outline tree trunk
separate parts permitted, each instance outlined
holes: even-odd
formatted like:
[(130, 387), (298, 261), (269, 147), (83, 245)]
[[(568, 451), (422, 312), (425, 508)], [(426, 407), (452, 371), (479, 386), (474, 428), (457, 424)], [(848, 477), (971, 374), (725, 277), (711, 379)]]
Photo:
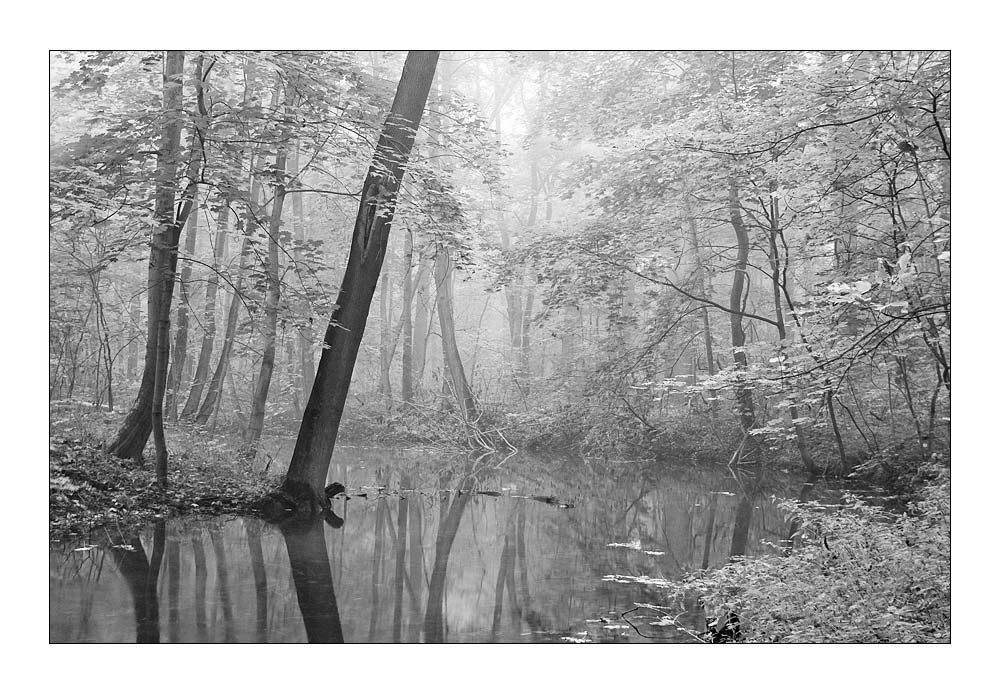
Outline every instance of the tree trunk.
[[(171, 421), (177, 421), (177, 403), (186, 364), (189, 318), (188, 314), (190, 298), (188, 287), (192, 273), (191, 262), (186, 262), (181, 271), (180, 282), (181, 299), (177, 311), (177, 326), (173, 351), (174, 359), (170, 364), (167, 380), (167, 387), (165, 405), (166, 416)], [(192, 192), (192, 206), (195, 212), (189, 216), (186, 228), (185, 252), (190, 258), (195, 255), (196, 249), (198, 224), (197, 203), (197, 187)]]
[[(692, 211), (689, 196), (686, 192), (685, 197), (685, 207), (688, 220), (689, 235), (695, 260), (695, 286), (700, 297), (711, 298), (711, 282), (707, 272), (701, 250), (701, 246), (697, 224)], [(715, 364), (714, 349), (710, 318), (707, 305), (703, 305), (700, 310), (702, 322), (703, 337), (709, 377), (715, 376)], [(708, 391), (711, 398), (711, 410), (715, 412), (715, 391)]]
[(268, 256), (266, 272), (267, 282), (264, 313), (262, 355), (260, 370), (255, 385), (248, 427), (245, 438), (245, 454), (251, 459), (255, 457), (263, 427), (267, 397), (274, 368), (276, 345), (277, 317), (280, 298), (280, 272), (278, 238), (285, 193), (284, 177), (286, 161), (286, 153), (283, 147), (279, 146), (273, 170), (277, 179), (269, 222), (268, 241)]
[(238, 275), (235, 281), (234, 292), (229, 305), (223, 342), (218, 362), (209, 385), (208, 391), (195, 419), (196, 423), (200, 425), (206, 425), (214, 413), (221, 396), (224, 380), (227, 370), (238, 326), (243, 282), (243, 263), (249, 252), (250, 246), (249, 237), (244, 237), (240, 253), (238, 267)]
[(356, 360), (385, 253), (398, 190), (431, 85), (438, 57), (437, 51), (411, 51), (407, 57), (393, 104), (384, 126), (373, 160), (362, 189), (361, 202), (355, 224), (349, 258), (335, 308), (325, 335), (323, 352), (282, 490), (300, 509), (304, 504), (310, 512), (328, 506), (324, 486)]
[(414, 284), (412, 271), (413, 265), (413, 242), (412, 233), (408, 233), (405, 238), (404, 269), (401, 324), (402, 328), (401, 381), (401, 398), (404, 403), (411, 404), (414, 398), (413, 377), (413, 333), (412, 306), (414, 295)]
[(219, 211), (213, 256), (213, 267), (208, 276), (203, 317), (204, 332), (197, 364), (190, 391), (181, 415), (181, 419), (190, 420), (196, 416), (205, 385), (208, 380), (216, 330), (216, 305), (219, 282), (219, 271), (226, 254), (228, 236), (229, 198), (224, 197)]
[[(299, 375), (296, 386), (298, 390), (300, 402), (305, 399), (306, 395), (312, 388), (312, 382), (315, 374), (314, 351), (314, 332), (312, 324), (312, 307), (307, 305), (308, 319), (298, 331), (299, 363)], [(305, 231), (303, 198), (300, 192), (291, 193), (293, 234), (297, 243), (292, 255), (297, 267), (301, 261), (301, 253), (300, 246), (304, 245), (307, 239)], [(299, 151), (297, 142), (292, 151), (291, 162), (291, 173), (297, 180), (301, 172), (299, 161)]]
[[(522, 383), (525, 395), (530, 394), (532, 373), (531, 368), (532, 359), (531, 324), (535, 294), (535, 288), (533, 284), (527, 288), (527, 295), (524, 299), (520, 330), (521, 334), (520, 342), (521, 348), (521, 361), (519, 370), (522, 378)], [(544, 355), (543, 353), (542, 369), (538, 372), (540, 376), (544, 370)]]
[(166, 115), (157, 165), (154, 215), (158, 225), (152, 236), (147, 282), (148, 291), (147, 308), (148, 327), (144, 369), (137, 398), (115, 438), (106, 448), (109, 453), (121, 458), (140, 458), (156, 419), (159, 423), (157, 438), (157, 472), (160, 483), (165, 485), (166, 448), (162, 433), (162, 399), (165, 386), (167, 363), (169, 356), (169, 342), (160, 344), (159, 337), (169, 335), (169, 311), (172, 297), (179, 236), (191, 209), (189, 193), (185, 192), (176, 215), (174, 210), (177, 170), (180, 157), (184, 52), (180, 51), (167, 51), (164, 58), (164, 111)]
[[(129, 342), (126, 370), (126, 380), (130, 381), (135, 378), (136, 372), (138, 368), (139, 342), (139, 335), (137, 335)], [(136, 298), (131, 299), (130, 318), (130, 328), (134, 329), (139, 323), (141, 319), (140, 308), (140, 301)]]
[(429, 269), (433, 261), (422, 253), (420, 259), (420, 270), (415, 281), (415, 305), (413, 323), (413, 385), (414, 395), (420, 392), (423, 384), (423, 376), (426, 364), (427, 346), (433, 318), (432, 311), (433, 305), (429, 297), (429, 281), (430, 273)]
[(749, 238), (742, 216), (735, 177), (731, 177), (729, 184), (729, 210), (731, 222), (736, 236), (738, 249), (730, 297), (730, 322), (733, 356), (737, 371), (741, 373), (736, 389), (736, 411), (742, 431), (752, 440), (749, 433), (755, 426), (755, 417), (752, 388), (743, 379), (742, 372), (746, 371), (747, 361), (745, 350), (746, 338), (742, 322), (744, 307), (743, 297), (749, 254)]
[(439, 247), (435, 259), (435, 280), (437, 291), (437, 307), (440, 329), (443, 356), (454, 399), (458, 402), (464, 421), (469, 424), (476, 419), (476, 409), (472, 394), (466, 378), (457, 344), (455, 333), (452, 291), (452, 264), (447, 250)]
[[(782, 307), (782, 286), (780, 260), (778, 255), (777, 240), (779, 232), (777, 199), (772, 195), (769, 207), (769, 218), (770, 226), (768, 230), (769, 250), (769, 261), (771, 273), (775, 318), (779, 341), (778, 350), (779, 358), (783, 359), (787, 335)], [(796, 445), (804, 467), (811, 474), (816, 474), (820, 472), (808, 449), (803, 428), (797, 421), (799, 416), (797, 406), (793, 404), (788, 407), (796, 439)], [(776, 191), (777, 186), (772, 183), (771, 188), (772, 192)], [(783, 362), (779, 361), (779, 368), (783, 368)]]
[(384, 409), (388, 413), (391, 409), (391, 389), (390, 372), (392, 355), (390, 351), (390, 343), (392, 331), (391, 320), (390, 291), (390, 276), (389, 269), (392, 262), (391, 249), (387, 247), (386, 256), (382, 267), (381, 282), (379, 288), (379, 326), (380, 330), (379, 353), (379, 374), (378, 393), (382, 396)]

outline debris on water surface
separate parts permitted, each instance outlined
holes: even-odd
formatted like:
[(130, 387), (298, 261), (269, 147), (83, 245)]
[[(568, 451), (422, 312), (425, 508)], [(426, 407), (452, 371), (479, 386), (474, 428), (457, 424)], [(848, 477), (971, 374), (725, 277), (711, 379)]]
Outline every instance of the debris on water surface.
[(616, 542), (607, 544), (608, 547), (619, 547), (631, 549), (640, 550), (641, 548), (641, 544), (640, 540), (636, 539), (625, 543)]

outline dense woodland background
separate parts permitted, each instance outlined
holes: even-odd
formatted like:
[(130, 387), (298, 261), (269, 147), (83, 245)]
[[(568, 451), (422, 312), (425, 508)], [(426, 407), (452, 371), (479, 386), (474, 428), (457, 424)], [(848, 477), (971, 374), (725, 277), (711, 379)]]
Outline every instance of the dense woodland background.
[[(735, 453), (794, 461), (808, 471), (846, 472), (859, 467), (885, 481), (914, 473), (921, 462), (947, 455), (950, 444), (950, 57), (941, 51), (575, 52), (444, 52), (403, 183), (388, 250), (345, 413), (343, 436), (462, 447), (572, 447), (602, 454), (727, 457)], [(147, 280), (161, 132), (166, 118), (182, 122), (175, 190), (195, 200), (180, 238), (164, 413), (168, 423), (239, 434), (249, 455), (261, 453), (261, 437), (296, 431), (344, 268), (363, 180), (406, 54), (393, 52), (188, 51), (180, 113), (164, 112), (162, 51), (54, 52), (51, 57), (50, 282), (49, 397), (125, 412), (139, 389), (147, 331)]]

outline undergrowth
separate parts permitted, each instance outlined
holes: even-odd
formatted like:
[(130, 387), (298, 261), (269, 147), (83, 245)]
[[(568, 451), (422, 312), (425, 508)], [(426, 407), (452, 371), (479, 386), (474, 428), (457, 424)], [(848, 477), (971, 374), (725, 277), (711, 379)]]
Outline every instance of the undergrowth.
[(119, 416), (64, 407), (53, 407), (49, 454), (50, 540), (102, 529), (115, 536), (153, 519), (186, 513), (248, 513), (250, 505), (273, 487), (275, 480), (253, 471), (251, 463), (243, 459), (234, 446), (218, 439), (211, 439), (198, 432), (172, 432), (168, 491), (163, 492), (157, 487), (152, 461), (142, 463), (114, 458), (103, 451), (103, 442)]
[(746, 641), (762, 643), (868, 643), (872, 642), (919, 643), (950, 642), (950, 481), (947, 471), (938, 467), (934, 480), (901, 516), (851, 498), (844, 507), (831, 509), (808, 503), (785, 502), (785, 509), (801, 524), (793, 546), (773, 555), (735, 561), (723, 567), (696, 574), (675, 585), (677, 601), (697, 596), (711, 613), (734, 612), (739, 615)]

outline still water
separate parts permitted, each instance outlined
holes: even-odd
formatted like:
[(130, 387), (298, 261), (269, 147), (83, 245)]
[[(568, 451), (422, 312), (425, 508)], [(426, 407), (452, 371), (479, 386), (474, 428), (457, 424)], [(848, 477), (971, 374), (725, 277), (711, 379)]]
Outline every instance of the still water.
[(770, 552), (792, 532), (775, 498), (802, 496), (802, 483), (787, 479), (739, 480), (723, 466), (708, 471), (660, 464), (518, 454), (512, 457), (450, 457), (439, 452), (338, 447), (329, 480), (345, 482), (350, 498), (333, 501), (338, 520), (301, 527), (279, 527), (251, 517), (189, 517), (162, 521), (131, 537), (102, 532), (50, 547), (50, 641), (68, 642), (695, 642), (680, 626), (701, 632), (705, 616), (692, 600), (673, 625), (664, 621), (662, 611), (637, 605), (672, 605), (662, 580), (727, 562), (731, 555)]

